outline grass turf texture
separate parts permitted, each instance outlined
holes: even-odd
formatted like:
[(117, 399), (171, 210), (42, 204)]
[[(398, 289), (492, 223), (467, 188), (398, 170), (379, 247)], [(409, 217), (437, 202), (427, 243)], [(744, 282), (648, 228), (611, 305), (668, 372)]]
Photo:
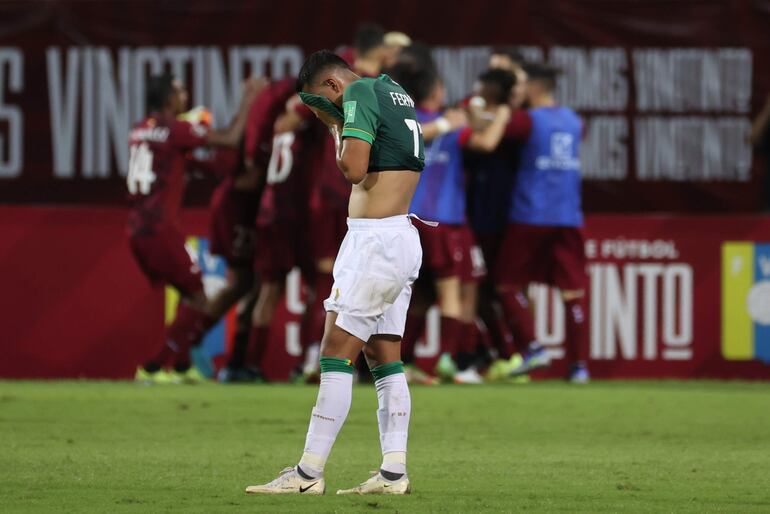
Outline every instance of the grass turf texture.
[(143, 387), (128, 383), (86, 382), (0, 382), (0, 507), (1, 512), (386, 512), (563, 511), (768, 512), (770, 503), (770, 384), (690, 382), (598, 383), (583, 388), (548, 382), (516, 386), (412, 388), (413, 404), (409, 465), (414, 492), (410, 497), (335, 497), (336, 489), (361, 483), (380, 462), (373, 388), (355, 387), (353, 407), (326, 468), (327, 496), (245, 496), (244, 486), (269, 480), (300, 457), (310, 410), (316, 395), (316, 387), (279, 385), (261, 386), (185, 386)]

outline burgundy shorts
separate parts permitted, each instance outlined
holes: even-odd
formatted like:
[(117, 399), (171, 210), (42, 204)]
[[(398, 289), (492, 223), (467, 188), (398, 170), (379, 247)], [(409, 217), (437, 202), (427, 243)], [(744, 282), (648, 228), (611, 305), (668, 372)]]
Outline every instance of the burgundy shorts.
[(311, 208), (309, 215), (309, 223), (307, 233), (313, 257), (316, 261), (323, 259), (335, 259), (347, 231), (347, 209), (328, 205), (324, 205)]
[(255, 237), (255, 220), (258, 207), (258, 199), (253, 192), (233, 190), (231, 179), (226, 179), (214, 192), (210, 206), (211, 210), (210, 233), (210, 249), (211, 253), (222, 256), (227, 262), (230, 267), (237, 267), (250, 266), (254, 259)]
[(300, 223), (284, 221), (262, 226), (257, 226), (256, 237), (258, 248), (255, 253), (254, 264), (255, 269), (264, 281), (278, 281), (283, 279), (295, 266), (300, 268), (305, 276), (312, 275), (315, 265), (309, 247), (307, 228)]
[(578, 290), (585, 289), (587, 284), (586, 261), (583, 229), (576, 227), (561, 227), (518, 224), (508, 224), (499, 252), (495, 269), (495, 279), (499, 285), (508, 285), (525, 286), (530, 283), (542, 283), (557, 287), (563, 290)]
[(129, 242), (132, 251), (140, 267), (155, 288), (169, 283), (184, 295), (190, 295), (203, 290), (201, 270), (191, 257), (185, 246), (185, 238), (178, 230), (172, 227), (165, 227), (157, 230), (151, 234), (135, 234), (130, 237)]
[(482, 252), (476, 242), (472, 232), (467, 225), (440, 224), (436, 227), (431, 227), (417, 221), (415, 225), (419, 231), (423, 253), (423, 266), (427, 267), (435, 278), (459, 277), (462, 282), (473, 282), (478, 281), (486, 275), (486, 266)]
[(493, 270), (495, 269), (498, 256), (504, 235), (504, 232), (497, 232), (495, 233), (476, 233), (475, 236), (477, 242), (481, 249), (488, 269)]

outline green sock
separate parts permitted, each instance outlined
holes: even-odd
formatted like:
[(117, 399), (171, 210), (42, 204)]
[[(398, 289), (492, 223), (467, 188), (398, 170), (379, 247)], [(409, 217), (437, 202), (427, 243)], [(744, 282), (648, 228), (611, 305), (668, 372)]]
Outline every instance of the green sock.
[(320, 357), (320, 369), (321, 373), (330, 372), (341, 372), (353, 374), (354, 368), (352, 361), (350, 359), (346, 359), (333, 357)]
[(375, 367), (370, 370), (373, 377), (375, 381), (379, 380), (388, 376), (400, 373), (404, 373), (404, 367), (402, 361), (396, 361), (384, 364)]

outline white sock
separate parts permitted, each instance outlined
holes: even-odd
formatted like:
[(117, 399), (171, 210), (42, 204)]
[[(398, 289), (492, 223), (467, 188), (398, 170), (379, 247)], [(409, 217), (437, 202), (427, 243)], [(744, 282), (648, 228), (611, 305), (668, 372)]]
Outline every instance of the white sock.
[(353, 374), (344, 372), (322, 372), (320, 378), (320, 386), (316, 404), (312, 411), (303, 456), (298, 464), (304, 473), (314, 478), (322, 475), (325, 464), (336, 438), (348, 414), (351, 403)]
[(381, 446), (383, 457), (381, 469), (388, 472), (402, 474), (406, 473), (406, 455), (409, 423), (411, 408), (410, 394), (404, 373), (397, 373), (380, 379), (375, 382), (378, 398), (379, 408), (377, 412)]

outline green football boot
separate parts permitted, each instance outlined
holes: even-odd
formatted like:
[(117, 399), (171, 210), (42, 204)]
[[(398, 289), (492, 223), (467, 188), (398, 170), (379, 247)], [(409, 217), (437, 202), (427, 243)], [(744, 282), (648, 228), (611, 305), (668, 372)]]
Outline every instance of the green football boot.
[(440, 357), (436, 365), (435, 371), (437, 376), (443, 380), (451, 382), (457, 372), (457, 367), (450, 354), (448, 353), (443, 353)]
[(155, 372), (150, 372), (146, 370), (141, 366), (139, 366), (136, 371), (134, 378), (135, 382), (145, 385), (167, 385), (176, 383), (173, 375), (167, 371), (162, 369)]
[(174, 379), (174, 383), (193, 385), (204, 383), (208, 381), (207, 377), (201, 373), (197, 367), (192, 366), (183, 372), (180, 372), (173, 370), (170, 373)]

